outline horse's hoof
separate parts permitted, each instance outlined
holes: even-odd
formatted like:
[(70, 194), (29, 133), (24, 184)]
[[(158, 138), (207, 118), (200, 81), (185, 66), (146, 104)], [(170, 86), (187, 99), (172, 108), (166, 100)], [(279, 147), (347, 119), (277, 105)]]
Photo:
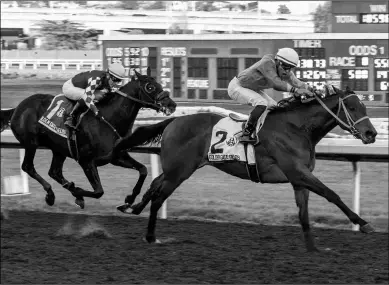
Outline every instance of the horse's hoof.
[(317, 247), (313, 246), (315, 247), (311, 247), (307, 248), (307, 251), (311, 253), (320, 252), (320, 251)]
[(143, 208), (141, 206), (137, 205), (134, 206), (130, 208), (132, 208), (132, 214), (138, 215), (142, 212)]
[(127, 209), (131, 208), (130, 207), (130, 205), (126, 203), (126, 204), (121, 205), (116, 207), (116, 209), (122, 212), (123, 213), (127, 213)]
[(130, 207), (134, 202), (134, 197), (133, 199), (132, 195), (128, 195), (127, 197), (126, 195), (125, 202), (125, 203), (129, 205)]
[(360, 226), (360, 231), (363, 233), (371, 233), (375, 231), (373, 227), (369, 224), (367, 224), (365, 225), (361, 227)]
[(157, 239), (154, 237), (145, 237), (147, 238), (143, 238), (143, 242), (144, 241), (150, 244), (161, 244), (161, 241)]
[(53, 194), (51, 195), (47, 194), (45, 198), (45, 200), (47, 204), (47, 205), (52, 206), (54, 205), (55, 201), (55, 195)]
[(84, 200), (82, 199), (77, 199), (74, 201), (76, 202), (74, 203), (82, 209), (84, 209), (85, 205)]

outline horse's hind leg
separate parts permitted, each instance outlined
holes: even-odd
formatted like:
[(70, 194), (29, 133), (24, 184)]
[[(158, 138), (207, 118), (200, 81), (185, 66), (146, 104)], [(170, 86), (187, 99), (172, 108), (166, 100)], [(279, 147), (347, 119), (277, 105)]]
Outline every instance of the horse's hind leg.
[[(63, 169), (64, 161), (65, 161), (67, 157), (59, 152), (54, 152), (53, 150), (53, 156), (50, 168), (48, 173), (51, 178), (52, 178), (66, 189), (70, 191), (71, 193), (75, 190), (75, 186), (74, 182), (70, 182), (66, 179), (64, 178), (63, 173)], [(83, 200), (83, 196), (78, 196), (80, 197), (75, 197), (79, 200)]]
[(45, 198), (47, 204), (50, 206), (54, 205), (55, 200), (55, 196), (53, 191), (51, 185), (36, 172), (33, 161), (36, 153), (37, 148), (34, 144), (33, 146), (29, 146), (25, 148), (25, 154), (21, 169), (26, 172), (31, 177), (40, 183), (43, 187), (47, 194)]
[(304, 236), (304, 240), (306, 247), (309, 252), (316, 251), (318, 251), (314, 244), (314, 240), (310, 229), (309, 220), (308, 208), (309, 190), (304, 188), (294, 187), (294, 190), (296, 203), (299, 208), (299, 216), (300, 224), (301, 224)]
[(139, 173), (139, 177), (137, 182), (132, 191), (132, 195), (128, 195), (125, 199), (125, 203), (129, 206), (131, 206), (134, 202), (136, 198), (139, 194), (141, 190), (148, 173), (147, 171), (147, 167), (134, 159), (126, 152), (121, 152), (119, 157), (115, 157), (111, 163), (112, 164), (116, 166), (120, 166), (125, 168), (136, 169)]

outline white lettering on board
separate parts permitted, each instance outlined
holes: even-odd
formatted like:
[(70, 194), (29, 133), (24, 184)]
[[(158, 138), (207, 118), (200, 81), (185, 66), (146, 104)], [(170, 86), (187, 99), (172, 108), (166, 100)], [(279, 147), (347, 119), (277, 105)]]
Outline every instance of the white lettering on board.
[(336, 22), (339, 23), (359, 23), (357, 16), (358, 15), (339, 15), (335, 16), (336, 18)]
[(350, 66), (354, 67), (355, 65), (355, 57), (329, 57), (329, 66)]
[(187, 87), (190, 88), (207, 88), (209, 87), (209, 83), (208, 80), (204, 79), (192, 79), (188, 78), (187, 83)]
[(321, 40), (293, 40), (294, 44), (294, 48), (320, 48), (322, 47)]
[(378, 49), (377, 45), (373, 45), (369, 46), (365, 45), (366, 46), (359, 46), (351, 45), (349, 48), (349, 54), (352, 55), (359, 55), (357, 56), (364, 55), (377, 55), (377, 49)]
[(185, 47), (161, 47), (161, 56), (173, 56), (171, 57), (178, 56), (186, 56), (187, 52)]
[(370, 12), (375, 13), (386, 12), (387, 10), (387, 6), (385, 5), (369, 5), (370, 7)]
[(123, 54), (123, 48), (119, 47), (117, 48), (106, 48), (106, 51), (105, 52), (107, 57), (121, 57)]

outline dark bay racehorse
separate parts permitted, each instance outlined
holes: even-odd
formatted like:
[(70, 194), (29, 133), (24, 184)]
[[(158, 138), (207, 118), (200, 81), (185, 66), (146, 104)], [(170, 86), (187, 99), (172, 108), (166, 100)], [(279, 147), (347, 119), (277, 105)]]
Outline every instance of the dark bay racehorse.
[(1, 111), (1, 131), (9, 125), (14, 135), (25, 149), (25, 156), (21, 168), (41, 184), (47, 193), (45, 200), (48, 205), (52, 206), (55, 201), (55, 196), (50, 184), (36, 172), (33, 161), (38, 147), (46, 147), (52, 150), (53, 156), (49, 172), (49, 176), (66, 188), (76, 199), (76, 204), (84, 208), (84, 197), (100, 198), (104, 192), (100, 180), (97, 168), (110, 162), (114, 165), (139, 170), (139, 178), (133, 190), (139, 192), (147, 175), (147, 167), (135, 160), (127, 153), (122, 153), (112, 161), (98, 160), (103, 156), (110, 152), (119, 135), (123, 136), (132, 131), (133, 124), (140, 108), (149, 108), (169, 114), (175, 111), (176, 103), (169, 97), (169, 93), (163, 90), (161, 85), (150, 76), (150, 68), (146, 75), (142, 75), (136, 72), (136, 77), (125, 85), (121, 87), (119, 91), (107, 94), (103, 100), (96, 104), (103, 117), (111, 126), (95, 117), (91, 112), (87, 112), (81, 121), (77, 135), (77, 141), (80, 155), (78, 161), (93, 188), (93, 192), (77, 187), (71, 182), (64, 178), (62, 170), (65, 159), (71, 156), (66, 139), (50, 131), (37, 122), (47, 109), (54, 97), (47, 94), (35, 94), (25, 99), (14, 109)]
[[(374, 143), (377, 133), (366, 114), (366, 108), (355, 93), (348, 89), (344, 92), (331, 86), (326, 86), (322, 98), (315, 94), (315, 100), (308, 103), (302, 103), (298, 100), (284, 107), (277, 107), (270, 111), (262, 128), (259, 132), (259, 144), (255, 145), (256, 160), (260, 177), (262, 183), (291, 183), (294, 190), (296, 203), (299, 208), (299, 217), (308, 251), (317, 251), (310, 229), (308, 213), (308, 196), (311, 191), (325, 198), (339, 207), (352, 223), (359, 225), (361, 231), (366, 233), (374, 231), (372, 227), (346, 206), (339, 196), (312, 174), (315, 166), (315, 146), (323, 137), (337, 125), (350, 132), (357, 138), (362, 140), (365, 144)], [(146, 238), (148, 242), (156, 242), (155, 230), (158, 210), (164, 202), (182, 182), (189, 178), (196, 170), (206, 165), (210, 165), (239, 178), (250, 180), (245, 166), (237, 162), (209, 162), (207, 155), (210, 145), (212, 129), (223, 116), (209, 113), (201, 113), (179, 117), (170, 118), (157, 124), (138, 128), (133, 134), (117, 142), (113, 156), (123, 150), (152, 141), (161, 141), (160, 155), (163, 173), (153, 180), (151, 186), (143, 197), (141, 202), (133, 206), (127, 205), (132, 208), (132, 213), (139, 214), (150, 201), (152, 201)]]

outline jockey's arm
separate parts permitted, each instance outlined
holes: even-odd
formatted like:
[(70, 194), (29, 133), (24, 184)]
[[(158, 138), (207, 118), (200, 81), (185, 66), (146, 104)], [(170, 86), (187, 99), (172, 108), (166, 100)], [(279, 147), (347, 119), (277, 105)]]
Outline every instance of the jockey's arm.
[(98, 111), (96, 107), (93, 102), (94, 98), (95, 100), (95, 94), (94, 96), (97, 87), (101, 84), (101, 78), (99, 77), (93, 77), (88, 79), (88, 85), (86, 89), (85, 90), (86, 97), (85, 102), (88, 107), (89, 108), (95, 113)]
[(288, 79), (286, 81), (293, 86), (297, 88), (299, 88), (308, 89), (308, 84), (305, 83), (299, 80), (292, 71), (291, 72), (290, 70)]
[(264, 77), (268, 80), (270, 87), (278, 91), (287, 92), (294, 92), (295, 88), (295, 87), (288, 83), (284, 81), (278, 76), (275, 65), (273, 64), (275, 63), (270, 60), (264, 62), (258, 66), (258, 69)]

